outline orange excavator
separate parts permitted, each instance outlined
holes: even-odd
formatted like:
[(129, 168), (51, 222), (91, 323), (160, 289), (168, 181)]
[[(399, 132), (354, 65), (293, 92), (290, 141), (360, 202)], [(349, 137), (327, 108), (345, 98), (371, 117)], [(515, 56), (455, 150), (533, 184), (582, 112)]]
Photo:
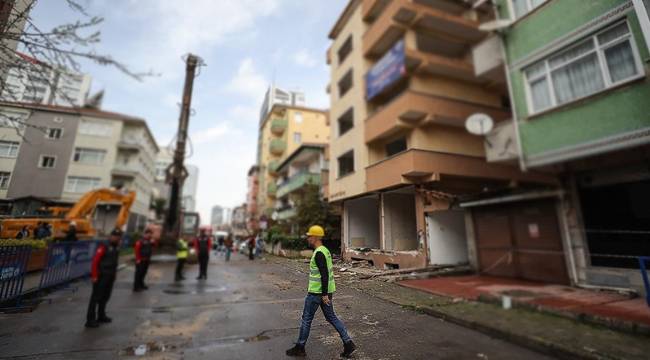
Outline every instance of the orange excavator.
[(0, 234), (0, 238), (14, 238), (19, 231), (27, 226), (31, 235), (39, 223), (46, 223), (51, 225), (52, 232), (55, 239), (64, 238), (69, 229), (71, 224), (75, 225), (78, 239), (87, 239), (94, 238), (97, 234), (97, 230), (93, 227), (92, 218), (96, 208), (99, 203), (115, 203), (121, 206), (120, 210), (115, 221), (115, 227), (122, 228), (128, 219), (131, 207), (135, 199), (136, 195), (134, 191), (126, 192), (119, 190), (105, 188), (91, 191), (83, 195), (71, 208), (60, 207), (56, 207), (45, 209), (52, 215), (46, 216), (30, 216), (9, 218), (2, 220)]

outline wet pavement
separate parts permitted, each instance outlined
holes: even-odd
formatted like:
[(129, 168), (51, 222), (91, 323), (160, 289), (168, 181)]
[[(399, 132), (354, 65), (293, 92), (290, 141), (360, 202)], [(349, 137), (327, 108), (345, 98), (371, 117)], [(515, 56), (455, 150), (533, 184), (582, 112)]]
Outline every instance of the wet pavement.
[[(284, 265), (285, 260), (273, 258), (251, 262), (242, 256), (235, 256), (231, 262), (225, 263), (222, 257), (212, 256), (207, 282), (194, 280), (198, 266), (188, 266), (186, 273), (188, 280), (182, 283), (173, 283), (174, 262), (152, 263), (147, 280), (150, 289), (142, 293), (132, 293), (133, 266), (129, 266), (119, 274), (107, 312), (114, 322), (96, 329), (83, 328), (90, 285), (88, 281), (75, 283), (70, 288), (54, 292), (31, 313), (0, 315), (0, 359), (285, 359), (284, 352), (296, 340), (307, 280), (307, 263), (303, 272)], [(544, 356), (522, 348), (373, 297), (341, 284), (334, 300), (335, 307), (359, 348), (354, 359), (549, 359)], [(319, 313), (315, 318), (307, 347), (308, 359), (338, 359), (343, 346), (334, 330)]]

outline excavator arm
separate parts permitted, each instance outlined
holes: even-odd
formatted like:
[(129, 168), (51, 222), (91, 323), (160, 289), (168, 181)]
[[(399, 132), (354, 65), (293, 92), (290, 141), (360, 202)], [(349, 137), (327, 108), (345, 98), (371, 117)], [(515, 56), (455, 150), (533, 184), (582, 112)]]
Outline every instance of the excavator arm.
[(111, 189), (98, 189), (87, 193), (74, 205), (66, 215), (66, 219), (72, 221), (80, 219), (88, 219), (95, 209), (98, 202), (107, 201), (113, 201), (120, 202), (122, 205), (115, 226), (120, 227), (126, 223), (132, 205), (135, 199), (136, 194), (132, 191), (127, 193)]

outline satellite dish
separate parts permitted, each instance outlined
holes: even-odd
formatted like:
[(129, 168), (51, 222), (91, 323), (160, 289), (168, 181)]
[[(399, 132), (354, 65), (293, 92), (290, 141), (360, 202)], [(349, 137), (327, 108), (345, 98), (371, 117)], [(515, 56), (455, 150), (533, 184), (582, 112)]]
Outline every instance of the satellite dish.
[(478, 113), (470, 116), (466, 121), (465, 126), (468, 132), (472, 134), (481, 136), (486, 135), (490, 133), (494, 127), (494, 122), (492, 118), (486, 114)]

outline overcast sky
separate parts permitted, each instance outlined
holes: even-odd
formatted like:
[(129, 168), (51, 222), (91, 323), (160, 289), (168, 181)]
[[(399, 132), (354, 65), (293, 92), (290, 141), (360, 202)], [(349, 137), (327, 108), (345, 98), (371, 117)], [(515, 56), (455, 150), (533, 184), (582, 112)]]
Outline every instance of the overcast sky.
[[(324, 57), (329, 44), (327, 35), (348, 0), (76, 0), (88, 7), (88, 14), (104, 17), (105, 21), (101, 24), (102, 42), (95, 47), (98, 53), (109, 54), (138, 71), (152, 70), (161, 75), (139, 83), (114, 69), (85, 64), (82, 70), (93, 77), (93, 91), (105, 89), (103, 109), (142, 117), (146, 119), (160, 145), (167, 145), (175, 135), (184, 76), (183, 55), (190, 52), (200, 55), (207, 65), (195, 82), (193, 106), (195, 113), (190, 122), (190, 133), (194, 152), (188, 163), (199, 166), (198, 206), (203, 222), (209, 222), (210, 209), (215, 204), (232, 207), (245, 202), (247, 169), (255, 163), (259, 110), (263, 94), (271, 81), (280, 87), (305, 91), (308, 106), (327, 109), (329, 102), (325, 89), (330, 78)], [(44, 30), (84, 17), (69, 9), (64, 0), (41, 0), (31, 14), (36, 25)]]

